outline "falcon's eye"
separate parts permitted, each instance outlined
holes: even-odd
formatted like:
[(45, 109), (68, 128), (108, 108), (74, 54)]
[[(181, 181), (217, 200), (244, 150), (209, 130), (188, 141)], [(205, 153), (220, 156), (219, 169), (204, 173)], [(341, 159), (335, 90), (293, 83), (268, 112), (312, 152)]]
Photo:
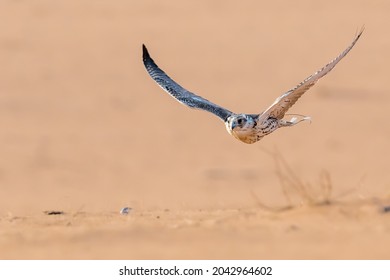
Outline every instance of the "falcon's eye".
[(241, 119), (240, 117), (237, 121), (238, 124), (241, 125), (243, 121), (242, 117)]

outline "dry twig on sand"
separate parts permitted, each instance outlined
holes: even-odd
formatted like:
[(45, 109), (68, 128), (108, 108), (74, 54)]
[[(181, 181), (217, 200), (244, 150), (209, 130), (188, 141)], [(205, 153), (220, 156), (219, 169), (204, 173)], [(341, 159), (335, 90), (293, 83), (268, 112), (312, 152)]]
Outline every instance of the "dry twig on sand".
[(304, 181), (300, 178), (289, 164), (288, 164), (279, 151), (272, 152), (262, 149), (266, 153), (272, 157), (275, 165), (275, 173), (279, 181), (282, 188), (282, 191), (288, 203), (287, 206), (277, 208), (268, 206), (261, 202), (253, 191), (252, 195), (255, 199), (258, 206), (266, 210), (279, 212), (284, 211), (305, 205), (314, 206), (330, 204), (333, 187), (330, 174), (327, 170), (322, 170), (319, 175), (319, 182), (315, 185), (318, 187), (314, 187), (309, 183)]

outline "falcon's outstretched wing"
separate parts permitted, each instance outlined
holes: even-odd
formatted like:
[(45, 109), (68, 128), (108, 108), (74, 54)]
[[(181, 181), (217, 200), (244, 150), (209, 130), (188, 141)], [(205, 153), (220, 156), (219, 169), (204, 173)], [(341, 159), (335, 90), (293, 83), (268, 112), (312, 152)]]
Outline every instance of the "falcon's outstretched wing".
[(185, 89), (178, 84), (174, 81), (162, 70), (158, 67), (150, 56), (146, 47), (143, 44), (143, 61), (146, 69), (149, 74), (156, 83), (162, 88), (181, 103), (195, 109), (201, 109), (212, 113), (218, 116), (224, 121), (233, 113), (209, 101)]
[(341, 54), (315, 73), (307, 78), (302, 82), (292, 89), (288, 91), (275, 100), (273, 104), (260, 115), (259, 119), (265, 119), (271, 117), (279, 119), (283, 118), (285, 114), (305, 92), (311, 88), (320, 78), (324, 76), (332, 70), (341, 59), (345, 57), (348, 53), (354, 46), (364, 31), (363, 27), (360, 32), (356, 36), (352, 42)]

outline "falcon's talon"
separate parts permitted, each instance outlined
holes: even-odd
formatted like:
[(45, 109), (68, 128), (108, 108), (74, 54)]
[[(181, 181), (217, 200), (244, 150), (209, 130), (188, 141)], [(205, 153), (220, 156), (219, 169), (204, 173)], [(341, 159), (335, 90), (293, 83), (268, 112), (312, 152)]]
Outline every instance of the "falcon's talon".
[(307, 116), (304, 116), (298, 115), (296, 116), (291, 118), (290, 121), (286, 121), (287, 124), (290, 125), (294, 125), (299, 123), (303, 121), (309, 121), (311, 124), (311, 117)]
[(290, 121), (282, 120), (286, 113), (306, 91), (310, 89), (317, 81), (331, 71), (341, 59), (345, 57), (354, 46), (362, 34), (364, 28), (359, 32), (355, 37), (351, 44), (338, 56), (312, 75), (308, 77), (302, 82), (276, 99), (273, 104), (260, 114), (236, 114), (197, 95), (187, 90), (178, 84), (173, 80), (162, 70), (158, 67), (150, 56), (145, 46), (143, 44), (143, 60), (146, 70), (155, 82), (173, 97), (181, 103), (190, 107), (207, 111), (213, 113), (223, 120), (229, 133), (242, 142), (250, 144), (260, 140), (280, 127), (291, 126), (303, 121), (309, 121), (311, 124), (311, 117), (295, 115)]
[(302, 121), (308, 121), (311, 125), (312, 121), (312, 118), (309, 116), (307, 116), (303, 118)]

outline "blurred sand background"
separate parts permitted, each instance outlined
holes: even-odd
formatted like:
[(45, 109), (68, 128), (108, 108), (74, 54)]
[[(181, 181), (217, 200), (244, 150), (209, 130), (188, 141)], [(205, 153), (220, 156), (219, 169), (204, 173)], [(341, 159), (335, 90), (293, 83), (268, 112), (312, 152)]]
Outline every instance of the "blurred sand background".
[[(253, 258), (272, 259), (390, 259), (390, 215), (382, 211), (390, 203), (389, 143), (390, 139), (390, 88), (388, 68), (390, 64), (390, 1), (384, 1), (189, 1), (97, 1), (1, 0), (0, 9), (0, 259), (138, 259), (180, 258), (233, 259)], [(300, 100), (289, 112), (312, 115), (312, 124), (303, 123), (293, 128), (281, 129), (253, 145), (242, 144), (229, 135), (219, 119), (207, 113), (188, 109), (174, 101), (151, 80), (144, 69), (141, 57), (141, 44), (145, 43), (156, 62), (173, 78), (187, 88), (235, 112), (259, 113), (272, 103), (275, 98), (327, 63), (345, 48), (363, 24), (366, 29), (361, 39), (347, 57)], [(300, 180), (311, 184), (315, 198), (322, 199), (321, 174), (330, 174), (330, 205), (312, 205), (297, 194), (291, 203), (287, 200), (273, 156), (268, 152), (278, 152)], [(48, 216), (43, 213), (48, 210), (64, 210), (66, 215)], [(134, 208), (127, 217), (118, 214), (123, 206)], [(265, 208), (263, 204), (274, 209), (293, 205), (287, 211), (273, 211)]]

